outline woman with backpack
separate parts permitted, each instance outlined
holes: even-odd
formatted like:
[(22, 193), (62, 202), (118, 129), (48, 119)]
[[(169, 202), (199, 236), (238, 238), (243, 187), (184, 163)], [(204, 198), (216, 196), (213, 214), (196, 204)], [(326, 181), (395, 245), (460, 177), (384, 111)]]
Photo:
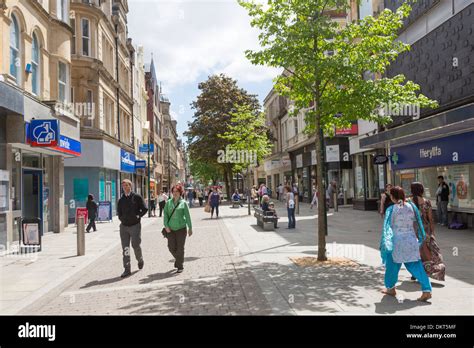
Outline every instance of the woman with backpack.
[(294, 229), (296, 228), (295, 209), (295, 195), (292, 191), (291, 187), (287, 186), (286, 185), (284, 192), (285, 192), (287, 209), (288, 215), (288, 228), (286, 229)]

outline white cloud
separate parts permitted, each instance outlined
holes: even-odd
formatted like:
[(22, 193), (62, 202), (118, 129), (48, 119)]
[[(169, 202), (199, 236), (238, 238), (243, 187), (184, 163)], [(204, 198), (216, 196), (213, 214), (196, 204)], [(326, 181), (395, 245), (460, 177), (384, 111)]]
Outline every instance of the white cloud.
[(250, 20), (245, 10), (233, 1), (164, 1), (130, 0), (129, 5), (130, 12), (128, 17), (129, 33), (135, 44), (142, 44), (145, 48), (147, 62), (153, 51), (158, 79), (164, 83), (164, 89), (170, 91), (190, 83), (197, 83), (199, 75), (223, 72), (242, 82), (259, 82), (276, 77), (280, 70), (257, 66), (253, 66), (246, 58), (243, 52), (247, 49), (253, 49), (257, 47), (257, 31), (249, 26)]

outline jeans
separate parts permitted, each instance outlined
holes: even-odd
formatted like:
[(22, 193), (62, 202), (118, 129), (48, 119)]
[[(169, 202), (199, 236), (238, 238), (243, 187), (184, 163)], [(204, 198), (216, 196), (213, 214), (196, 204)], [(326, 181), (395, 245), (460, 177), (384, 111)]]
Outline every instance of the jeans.
[(211, 218), (214, 214), (214, 210), (216, 211), (216, 215), (218, 218), (219, 214), (219, 205), (213, 206), (211, 204)]
[(289, 221), (288, 224), (288, 228), (295, 228), (296, 226), (295, 212), (295, 208), (287, 208), (288, 213), (288, 217)]
[(168, 249), (175, 259), (174, 266), (179, 269), (183, 269), (184, 257), (184, 250), (186, 237), (188, 229), (184, 228), (179, 230), (170, 232), (167, 237), (168, 243)]
[(163, 201), (159, 203), (160, 214), (159, 217), (162, 217), (162, 214), (164, 210), (166, 203), (166, 201)]
[[(431, 284), (429, 279), (426, 273), (421, 260), (414, 262), (410, 262), (404, 263), (407, 270), (417, 279), (421, 286), (423, 292), (431, 292), (432, 290)], [(388, 290), (394, 288), (398, 279), (398, 275), (402, 264), (394, 262), (391, 254), (387, 259), (386, 264), (385, 278), (384, 280), (385, 286)]]
[(448, 225), (448, 201), (438, 201), (437, 204), (438, 202), (437, 212), (438, 222), (442, 224)]
[(189, 199), (189, 207), (193, 207), (193, 198), (189, 198), (188, 201)]
[(120, 234), (121, 242), (123, 253), (123, 265), (126, 270), (130, 271), (130, 253), (131, 255), (130, 246), (130, 241), (134, 251), (136, 259), (139, 263), (143, 259), (141, 247), (141, 224), (139, 223), (132, 226), (124, 226), (122, 223), (120, 226)]

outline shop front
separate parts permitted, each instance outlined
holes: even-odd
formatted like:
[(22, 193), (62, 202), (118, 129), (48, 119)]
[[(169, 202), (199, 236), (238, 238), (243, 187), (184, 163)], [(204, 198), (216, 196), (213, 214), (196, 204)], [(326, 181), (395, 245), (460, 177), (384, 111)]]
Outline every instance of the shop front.
[(88, 195), (92, 194), (96, 201), (110, 202), (112, 209), (112, 215), (116, 215), (116, 204), (120, 193), (121, 149), (117, 146), (106, 141), (102, 140), (82, 139), (82, 154), (81, 158), (66, 159), (64, 163), (65, 167), (65, 199), (68, 206), (68, 219), (69, 223), (75, 223), (76, 208), (85, 207)]
[[(349, 145), (348, 138), (344, 137), (336, 137), (334, 138), (325, 140), (325, 148), (326, 176), (325, 180), (329, 183), (334, 181), (338, 189), (338, 196), (342, 204), (351, 202), (353, 197), (352, 163), (349, 154)], [(291, 153), (293, 171), (292, 178), (292, 182), (297, 184), (304, 202), (311, 202), (313, 196), (317, 185), (317, 159), (316, 155), (315, 144), (312, 144), (299, 149)]]
[[(266, 185), (271, 189), (273, 193), (273, 197), (277, 196), (277, 192), (279, 184), (285, 184), (291, 180), (291, 161), (289, 155), (279, 156), (265, 161), (264, 165), (266, 176)], [(285, 173), (288, 174), (289, 172), (289, 177), (285, 177)]]
[(436, 210), (436, 193), (438, 186), (437, 176), (442, 175), (449, 186), (450, 192), (448, 210), (455, 213), (467, 214), (474, 214), (474, 131), (445, 137), (410, 145), (391, 148), (391, 158), (395, 184), (403, 187), (408, 195), (410, 191), (411, 182), (421, 182), (425, 188), (425, 197), (431, 201), (432, 205)]
[[(81, 156), (81, 144), (79, 140), (79, 128), (74, 116), (60, 114), (49, 106), (0, 81), (0, 94), (5, 97), (0, 99), (0, 244), (10, 249), (12, 242), (18, 241), (20, 234), (20, 221), (28, 219), (33, 219), (37, 221), (37, 230), (39, 236), (49, 232), (63, 232), (65, 224), (64, 180), (64, 159)], [(61, 120), (56, 116), (61, 115)]]

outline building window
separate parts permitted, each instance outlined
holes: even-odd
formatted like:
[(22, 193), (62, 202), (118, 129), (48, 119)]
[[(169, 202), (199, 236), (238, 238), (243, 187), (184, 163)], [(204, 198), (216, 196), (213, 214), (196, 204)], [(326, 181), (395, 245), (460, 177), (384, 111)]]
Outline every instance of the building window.
[(71, 45), (71, 54), (76, 54), (76, 25), (75, 18), (71, 18), (70, 21), (71, 24), (70, 24), (73, 30), (73, 35)]
[(12, 24), (10, 28), (10, 74), (15, 78), (18, 85), (20, 84), (20, 68), (19, 70), (20, 64), (20, 31), (17, 18), (14, 16), (12, 16)]
[(69, 18), (68, 0), (57, 0), (57, 18), (62, 21), (67, 23)]
[(32, 63), (31, 61), (32, 69), (32, 93), (38, 96), (40, 93), (40, 51), (39, 42), (36, 34), (33, 34), (32, 51)]
[(84, 18), (83, 20), (82, 18), (82, 54), (85, 56), (90, 56), (90, 50), (91, 52), (90, 45), (90, 41), (91, 43), (90, 36), (90, 22), (89, 20)]
[(59, 101), (63, 102), (64, 104), (67, 100), (67, 88), (68, 83), (67, 74), (67, 66), (65, 63), (59, 62), (58, 69), (58, 87), (59, 87), (58, 91)]
[(299, 134), (298, 127), (298, 119), (295, 119), (294, 122), (294, 129), (295, 133), (294, 136), (297, 136)]
[(82, 115), (83, 117), (83, 125), (86, 127), (92, 127), (92, 123), (93, 117), (92, 115), (93, 111), (93, 94), (92, 90), (87, 90), (86, 93), (86, 105), (84, 111), (86, 111), (86, 115)]

